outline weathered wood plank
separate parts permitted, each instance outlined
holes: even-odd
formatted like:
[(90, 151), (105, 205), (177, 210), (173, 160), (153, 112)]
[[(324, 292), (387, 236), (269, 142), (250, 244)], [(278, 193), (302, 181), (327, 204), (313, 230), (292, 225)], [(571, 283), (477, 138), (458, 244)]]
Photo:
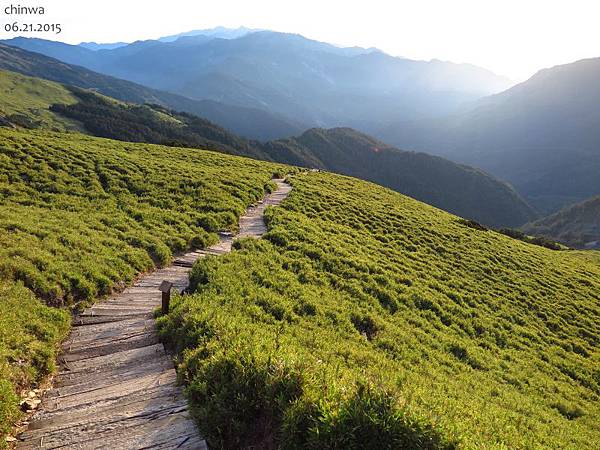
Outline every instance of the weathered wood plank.
[(42, 409), (36, 416), (36, 420), (30, 426), (30, 430), (44, 428), (44, 422), (49, 421), (58, 422), (64, 424), (74, 423), (83, 421), (87, 418), (99, 420), (105, 417), (112, 417), (121, 413), (135, 414), (136, 411), (140, 411), (147, 406), (156, 403), (160, 403), (164, 406), (177, 401), (185, 401), (182, 395), (182, 388), (174, 383), (166, 385), (156, 386), (145, 391), (138, 391), (119, 398), (115, 397), (98, 401), (90, 405), (87, 404), (77, 405), (67, 408), (50, 410)]
[(30, 441), (33, 445), (25, 448), (40, 448), (44, 449), (65, 448), (108, 449), (176, 448), (198, 434), (193, 422), (183, 407), (176, 409), (168, 407), (160, 409), (156, 412), (122, 419), (118, 418), (114, 421), (98, 422), (90, 422), (60, 430), (41, 433), (31, 436)]
[(108, 342), (99, 341), (93, 345), (85, 346), (78, 346), (76, 349), (72, 347), (64, 358), (67, 363), (84, 359), (93, 358), (99, 356), (110, 355), (118, 351), (128, 350), (147, 346), (160, 343), (158, 337), (154, 330), (149, 330), (130, 335), (126, 335), (117, 340), (112, 340)]
[(94, 358), (76, 361), (68, 363), (64, 363), (64, 354), (58, 359), (61, 366), (58, 378), (63, 377), (65, 373), (78, 375), (92, 371), (113, 370), (121, 366), (157, 357), (163, 357), (168, 358), (162, 344), (157, 344), (151, 346), (123, 351), (117, 352), (110, 355), (101, 356)]

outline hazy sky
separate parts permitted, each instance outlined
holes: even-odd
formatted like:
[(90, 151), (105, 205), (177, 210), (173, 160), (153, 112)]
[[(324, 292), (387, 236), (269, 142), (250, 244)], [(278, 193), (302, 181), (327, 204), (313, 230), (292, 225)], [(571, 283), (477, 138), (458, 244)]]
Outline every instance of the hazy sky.
[[(600, 56), (600, 2), (596, 0), (445, 0), (387, 0), (306, 0), (300, 1), (278, 0), (147, 0), (14, 0), (13, 5), (46, 6), (46, 16), (5, 16), (4, 9), (11, 1), (1, 0), (0, 20), (4, 23), (18, 19), (22, 22), (61, 22), (64, 30), (60, 35), (35, 35), (41, 37), (75, 43), (82, 41), (129, 41), (152, 38), (191, 30), (218, 26), (259, 28), (298, 33), (310, 38), (347, 46), (377, 47), (393, 55), (428, 60), (434, 58), (456, 62), (470, 62), (519, 81), (526, 79), (539, 69), (588, 57)], [(0, 34), (3, 38), (16, 36), (5, 32), (3, 25)]]

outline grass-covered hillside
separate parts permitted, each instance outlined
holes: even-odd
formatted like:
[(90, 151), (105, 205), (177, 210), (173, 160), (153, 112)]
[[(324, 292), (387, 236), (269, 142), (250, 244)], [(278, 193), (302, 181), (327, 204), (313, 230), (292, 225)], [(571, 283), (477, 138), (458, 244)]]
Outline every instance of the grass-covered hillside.
[(374, 182), (463, 217), (472, 218), (493, 227), (515, 227), (535, 218), (537, 214), (510, 185), (476, 168), (462, 165), (429, 154), (399, 150), (372, 137), (348, 128), (310, 129), (300, 136), (271, 142), (264, 145), (265, 149), (276, 161), (319, 168)]
[(236, 228), (239, 216), (246, 207), (263, 196), (274, 173), (283, 169), (279, 165), (203, 151), (117, 142), (74, 134), (63, 134), (37, 131), (25, 132), (0, 128), (0, 438), (18, 416), (18, 394), (21, 389), (36, 383), (53, 368), (56, 346), (66, 334), (70, 320), (65, 308), (92, 301), (131, 281), (140, 273), (169, 262), (173, 254), (191, 247), (201, 247), (216, 241), (216, 230)]
[(78, 123), (48, 111), (50, 106), (57, 103), (68, 105), (77, 104), (77, 98), (66, 88), (59, 84), (37, 78), (29, 77), (13, 72), (0, 70), (0, 118), (11, 124), (29, 128), (44, 128), (59, 131), (79, 129)]
[[(535, 219), (537, 214), (509, 185), (475, 168), (461, 165), (439, 157), (396, 149), (369, 136), (347, 128), (325, 129), (311, 129), (296, 137), (267, 142), (249, 141), (207, 120), (203, 109), (190, 109), (198, 116), (174, 111), (161, 105), (176, 105), (180, 110), (191, 111), (183, 104), (166, 102), (162, 95), (135, 84), (98, 74), (33, 53), (0, 44), (0, 69), (7, 69), (63, 82), (69, 87), (36, 78), (27, 79), (30, 89), (20, 91), (21, 110), (38, 111), (27, 107), (28, 103), (40, 104), (40, 93), (51, 89), (69, 94), (67, 101), (56, 100), (53, 104), (44, 99), (45, 109), (39, 109), (40, 118), (31, 117), (21, 122), (8, 122), (31, 128), (49, 128), (46, 123), (50, 118), (57, 123), (72, 123), (92, 135), (131, 142), (141, 142), (184, 147), (207, 148), (258, 159), (332, 171), (375, 182), (456, 214), (475, 219), (492, 227), (515, 227)], [(0, 84), (3, 77), (20, 77), (13, 72), (0, 71)], [(243, 122), (263, 121), (257, 114)], [(0, 127), (5, 123), (0, 108)]]
[(526, 225), (522, 227), (525, 232), (559, 241), (576, 248), (600, 249), (600, 196), (596, 196), (583, 202), (571, 205), (556, 213)]
[(294, 190), (282, 206), (268, 211), (269, 232), (263, 240), (242, 240), (231, 255), (199, 261), (192, 271), (193, 295), (177, 297), (173, 311), (159, 320), (161, 335), (178, 349), (180, 363), (179, 369), (200, 427), (214, 448), (462, 448), (518, 448), (595, 449), (600, 439), (600, 259), (595, 252), (554, 251), (515, 240), (496, 232), (474, 229), (456, 217), (376, 185), (336, 175), (312, 173), (293, 176)]

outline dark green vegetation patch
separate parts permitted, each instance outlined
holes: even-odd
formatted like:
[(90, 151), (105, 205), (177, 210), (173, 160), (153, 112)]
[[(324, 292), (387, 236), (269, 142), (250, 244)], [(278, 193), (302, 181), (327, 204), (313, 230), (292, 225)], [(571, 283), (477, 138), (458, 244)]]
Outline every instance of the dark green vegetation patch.
[(179, 375), (185, 382), (200, 427), (214, 447), (301, 448), (595, 448), (600, 440), (600, 260), (593, 253), (553, 251), (504, 236), (464, 226), (453, 216), (383, 188), (340, 176), (314, 173), (293, 177), (294, 190), (282, 206), (268, 211), (269, 232), (262, 241), (241, 240), (231, 255), (199, 261), (192, 271), (193, 295), (176, 298), (174, 311), (159, 320), (162, 336), (177, 347), (180, 357)]

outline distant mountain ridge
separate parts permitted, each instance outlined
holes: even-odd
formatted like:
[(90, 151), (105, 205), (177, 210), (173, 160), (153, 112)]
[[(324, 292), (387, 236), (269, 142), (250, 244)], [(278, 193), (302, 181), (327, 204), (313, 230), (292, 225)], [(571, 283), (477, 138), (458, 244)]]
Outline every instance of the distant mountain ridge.
[(105, 49), (110, 50), (114, 49), (128, 45), (128, 43), (124, 42), (107, 43), (85, 42), (81, 42), (79, 46), (87, 49), (96, 51)]
[(224, 39), (205, 34), (181, 37), (171, 42), (145, 41), (114, 49), (94, 51), (51, 41), (17, 38), (5, 43), (45, 54), (71, 64), (81, 65), (89, 69), (195, 99), (207, 99), (227, 104), (264, 110), (290, 120), (320, 127), (348, 126), (368, 132), (381, 128), (382, 124), (419, 117), (434, 117), (455, 111), (461, 104), (504, 89), (510, 85), (509, 80), (475, 66), (437, 61), (417, 61), (393, 57), (375, 49), (342, 48), (293, 34), (261, 31), (244, 34), (239, 37)]
[(241, 26), (237, 28), (230, 28), (219, 26), (211, 29), (206, 29), (194, 30), (158, 38), (157, 40), (163, 42), (173, 42), (183, 37), (191, 37), (201, 35), (208, 36), (213, 38), (230, 39), (236, 39), (251, 33), (265, 30), (259, 29), (252, 29)]
[(95, 51), (102, 50), (112, 50), (134, 44), (140, 42), (149, 42), (157, 41), (166, 43), (173, 42), (183, 38), (189, 37), (204, 36), (209, 38), (232, 39), (236, 39), (252, 32), (265, 31), (261, 29), (251, 29), (242, 26), (234, 29), (219, 26), (211, 29), (199, 29), (167, 36), (161, 37), (155, 40), (128, 42), (100, 43), (92, 42), (81, 42), (78, 46), (86, 49)]
[(553, 212), (568, 204), (580, 201), (600, 193), (600, 84), (600, 58), (592, 58), (543, 70), (528, 80), (502, 93), (479, 100), (471, 109), (456, 115), (438, 119), (396, 123), (379, 131), (377, 135), (388, 142), (406, 148), (434, 153), (461, 162), (478, 166), (511, 183), (541, 211)]
[(568, 207), (556, 213), (525, 225), (522, 229), (529, 234), (546, 237), (563, 243), (572, 247), (579, 248), (596, 249), (600, 250), (600, 195), (582, 202)]
[(456, 164), (446, 159), (423, 153), (403, 151), (349, 128), (311, 129), (299, 136), (266, 143), (262, 149), (277, 161), (292, 164), (307, 165), (375, 182), (404, 194), (464, 217), (475, 219), (493, 227), (516, 226), (537, 216), (534, 210), (507, 184), (475, 168)]

